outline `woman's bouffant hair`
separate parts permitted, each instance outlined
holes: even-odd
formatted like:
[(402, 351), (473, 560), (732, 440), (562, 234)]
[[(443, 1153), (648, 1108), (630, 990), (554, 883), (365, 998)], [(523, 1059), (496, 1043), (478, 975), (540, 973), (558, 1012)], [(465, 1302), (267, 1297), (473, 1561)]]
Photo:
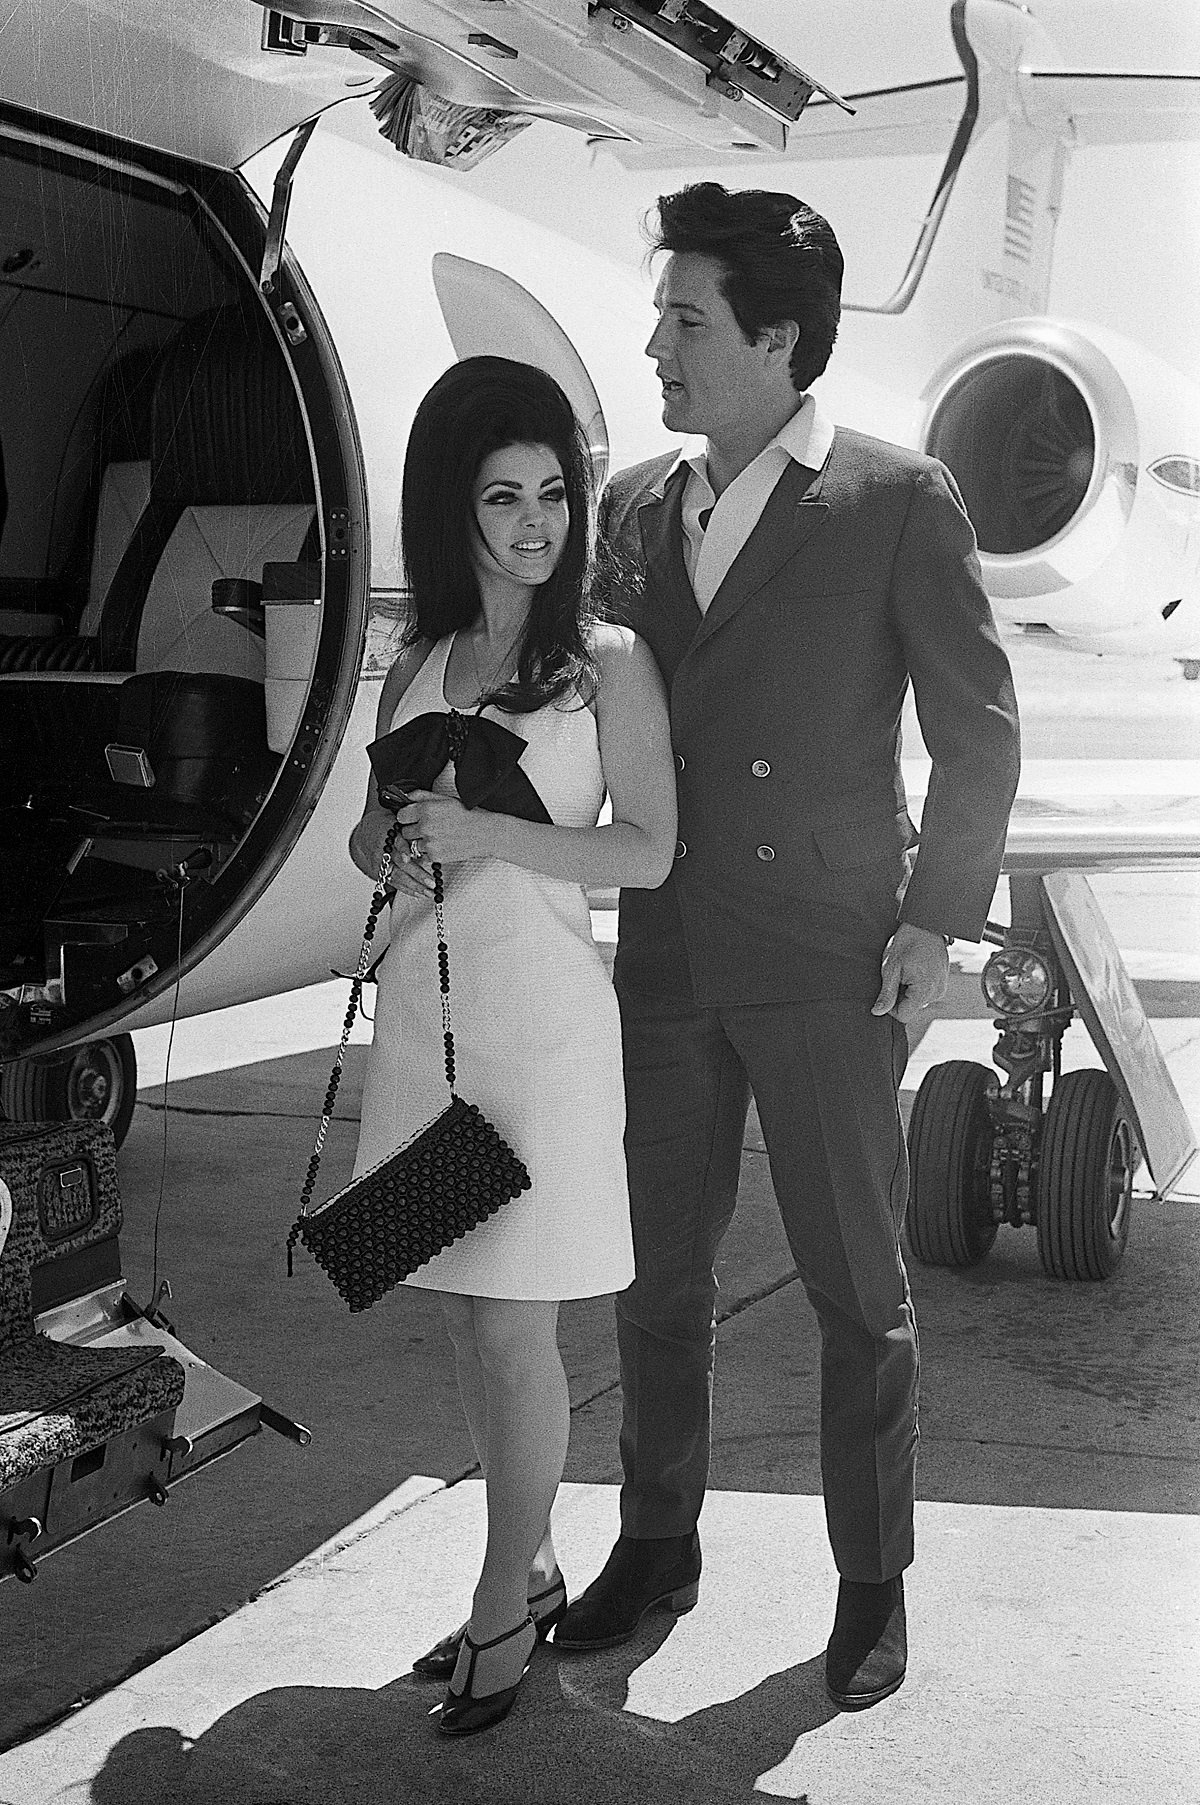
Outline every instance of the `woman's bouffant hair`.
[(569, 518), (567, 538), (556, 570), (534, 593), (513, 679), (487, 698), (508, 713), (526, 713), (595, 682), (596, 670), (588, 639), (597, 614), (590, 593), (593, 487), (590, 453), (569, 401), (557, 383), (538, 367), (495, 356), (475, 356), (455, 364), (440, 377), (418, 406), (410, 434), (403, 473), (401, 523), (404, 565), (412, 602), (403, 641), (437, 640), (476, 621), (483, 603), (472, 554), (478, 533), (472, 493), (481, 465), (491, 453), (515, 445), (542, 445), (553, 451), (562, 467)]
[(729, 191), (716, 182), (704, 182), (659, 198), (656, 215), (645, 226), (654, 252), (699, 253), (715, 258), (722, 266), (720, 286), (743, 333), (752, 343), (764, 329), (783, 320), (795, 320), (801, 332), (789, 365), (792, 383), (800, 394), (826, 369), (839, 325), (843, 259), (836, 237), (825, 218), (794, 196), (782, 192), (755, 190)]

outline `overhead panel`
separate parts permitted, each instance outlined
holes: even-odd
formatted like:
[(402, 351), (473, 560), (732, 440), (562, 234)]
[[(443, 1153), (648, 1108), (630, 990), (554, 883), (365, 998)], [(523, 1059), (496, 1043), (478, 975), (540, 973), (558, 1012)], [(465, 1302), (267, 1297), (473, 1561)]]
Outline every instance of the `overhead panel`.
[(283, 56), (351, 47), (451, 102), (549, 119), (620, 147), (727, 151), (740, 145), (783, 152), (789, 131), (814, 93), (845, 107), (829, 89), (739, 26), (735, 18), (696, 0), (469, 0), (290, 0), (287, 9), (267, 8), (266, 41)]
[(812, 95), (844, 105), (829, 89), (738, 24), (736, 0), (724, 12), (696, 0), (290, 0), (284, 9), (244, 0), (40, 0), (11, 0), (3, 28), (0, 100), (38, 114), (96, 128), (115, 139), (227, 168), (237, 167), (262, 147), (339, 100), (375, 88), (387, 74), (406, 74), (448, 101), (557, 121), (615, 146), (717, 152), (745, 146), (779, 151)]

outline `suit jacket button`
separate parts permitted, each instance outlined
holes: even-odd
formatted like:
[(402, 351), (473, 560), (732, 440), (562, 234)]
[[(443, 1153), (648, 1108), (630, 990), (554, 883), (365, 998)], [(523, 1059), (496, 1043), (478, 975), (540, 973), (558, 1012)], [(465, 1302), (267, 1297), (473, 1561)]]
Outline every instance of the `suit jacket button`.
[(681, 840), (676, 843), (674, 857), (679, 859), (685, 856), (687, 851), (686, 843)]
[(681, 754), (677, 753), (675, 756), (675, 763), (678, 771), (682, 772), (685, 768), (685, 757)]
[(771, 767), (768, 761), (760, 759), (753, 762), (751, 768), (752, 774), (757, 778), (766, 778), (770, 773)]
[(764, 862), (771, 862), (776, 856), (774, 848), (766, 844), (757, 846), (756, 851), (757, 857)]

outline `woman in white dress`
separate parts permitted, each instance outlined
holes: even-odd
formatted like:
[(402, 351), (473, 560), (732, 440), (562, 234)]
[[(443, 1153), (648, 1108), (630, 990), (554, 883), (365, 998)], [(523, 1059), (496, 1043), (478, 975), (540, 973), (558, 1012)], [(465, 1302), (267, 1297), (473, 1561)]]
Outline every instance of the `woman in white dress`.
[[(590, 460), (569, 403), (554, 381), (536, 368), (492, 357), (464, 360), (439, 379), (417, 410), (405, 461), (401, 531), (413, 609), (404, 647), (382, 686), (378, 734), (415, 722), (418, 739), (441, 731), (440, 715), (483, 716), (525, 741), (518, 764), (543, 806), (539, 820), (462, 804), (451, 763), (423, 787), (381, 797), (373, 780), (349, 849), (357, 866), (375, 877), (387, 831), (400, 821), (389, 952), (382, 966), (356, 1170), (366, 1171), (436, 1117), (447, 1101), (432, 899), (434, 862), (442, 867), (458, 1089), (491, 1119), (530, 1170), (532, 1187), (406, 1280), (441, 1292), (466, 1418), (486, 1483), (488, 1542), (469, 1621), (415, 1663), (417, 1672), (450, 1680), (438, 1728), (457, 1735), (488, 1727), (508, 1711), (534, 1648), (567, 1608), (549, 1520), (568, 1445), (569, 1397), (556, 1337), (558, 1301), (622, 1290), (634, 1276), (623, 1149), (624, 1103), (616, 997), (591, 936), (585, 885), (657, 887), (670, 870), (677, 826), (666, 698), (652, 655), (628, 630), (598, 622), (590, 599)], [(612, 823), (596, 825), (606, 790)]]

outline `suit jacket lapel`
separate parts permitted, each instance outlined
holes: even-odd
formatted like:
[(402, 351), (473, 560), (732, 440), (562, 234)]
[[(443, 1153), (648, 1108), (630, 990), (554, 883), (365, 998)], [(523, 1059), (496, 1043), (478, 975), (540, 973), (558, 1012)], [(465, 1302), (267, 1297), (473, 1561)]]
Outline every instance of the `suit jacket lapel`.
[(688, 473), (686, 465), (677, 466), (661, 493), (653, 494), (637, 511), (645, 565), (648, 602), (644, 626), (646, 636), (668, 680), (684, 651), (692, 641), (702, 618), (685, 568), (680, 504)]
[(702, 619), (694, 642), (698, 647), (731, 618), (746, 601), (772, 579), (791, 560), (821, 524), (830, 509), (820, 496), (828, 463), (817, 472), (792, 461), (781, 476), (754, 529), (726, 575)]

